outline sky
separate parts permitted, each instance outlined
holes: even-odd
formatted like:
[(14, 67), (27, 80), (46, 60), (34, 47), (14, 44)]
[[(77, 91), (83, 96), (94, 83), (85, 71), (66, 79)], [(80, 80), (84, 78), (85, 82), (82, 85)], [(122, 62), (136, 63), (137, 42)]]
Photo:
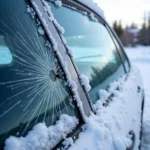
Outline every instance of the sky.
[(150, 11), (150, 0), (94, 0), (97, 1), (99, 5), (104, 11), (105, 16), (107, 20), (111, 25), (114, 20), (120, 20), (122, 21), (124, 26), (127, 24), (132, 24), (130, 23), (135, 22), (140, 27), (141, 23), (142, 24), (144, 16), (144, 12), (149, 11)]

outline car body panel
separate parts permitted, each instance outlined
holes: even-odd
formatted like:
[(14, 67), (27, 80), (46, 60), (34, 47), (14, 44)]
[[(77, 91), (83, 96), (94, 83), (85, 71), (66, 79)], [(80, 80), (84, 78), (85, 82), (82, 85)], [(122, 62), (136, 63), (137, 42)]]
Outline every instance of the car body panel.
[(137, 150), (139, 146), (140, 133), (139, 133), (141, 126), (141, 109), (142, 103), (141, 98), (142, 100), (143, 96), (142, 90), (139, 94), (137, 91), (137, 86), (140, 86), (142, 89), (142, 84), (140, 76), (137, 77), (137, 74), (139, 74), (138, 70), (134, 68), (134, 70), (132, 67), (132, 71), (129, 74), (127, 81), (126, 80), (123, 86), (124, 86), (124, 91), (119, 91), (118, 95), (114, 97), (116, 98), (106, 107), (101, 109), (101, 114), (97, 116), (100, 117), (104, 123), (106, 128), (110, 131), (110, 136), (108, 136), (104, 139), (100, 140), (99, 138), (95, 139), (96, 135), (96, 129), (91, 131), (87, 129), (87, 131), (83, 132), (79, 137), (79, 138), (75, 143), (69, 150), (77, 150), (75, 149), (81, 150), (86, 149), (86, 148), (90, 150), (98, 149), (115, 150), (124, 150), (123, 146), (119, 148), (119, 144), (121, 145), (123, 140), (122, 139), (127, 136), (130, 131), (134, 132), (136, 136), (136, 140), (134, 150)]

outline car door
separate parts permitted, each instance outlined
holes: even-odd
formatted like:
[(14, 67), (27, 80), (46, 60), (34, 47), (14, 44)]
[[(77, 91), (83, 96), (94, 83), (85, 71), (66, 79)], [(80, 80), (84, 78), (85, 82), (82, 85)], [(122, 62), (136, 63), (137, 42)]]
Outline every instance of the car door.
[[(128, 60), (125, 55), (121, 48), (119, 43), (103, 18), (100, 17), (96, 14), (86, 7), (77, 2), (71, 1), (64, 1), (63, 6), (59, 8), (53, 5), (53, 3), (49, 2), (51, 9), (53, 14), (56, 19), (65, 30), (64, 39), (65, 37), (66, 42), (62, 41), (63, 44), (68, 46), (72, 51), (73, 58), (71, 58), (82, 84), (87, 97), (90, 101), (96, 114), (100, 113), (100, 118), (103, 119), (105, 126), (110, 132), (111, 136), (107, 139), (99, 141), (99, 149), (114, 149), (123, 150), (127, 148), (137, 150), (139, 145), (139, 139), (141, 115), (142, 89), (141, 79), (138, 71), (134, 67), (130, 67)], [(82, 134), (79, 139), (70, 149), (83, 149), (88, 147), (90, 149), (95, 149), (95, 143), (92, 134), (88, 139), (86, 134)], [(89, 79), (89, 83), (91, 87), (91, 90), (87, 90), (88, 83), (84, 84), (82, 80), (83, 75), (87, 79)], [(99, 102), (104, 105), (96, 110), (95, 108)], [(84, 142), (88, 143), (86, 146)]]

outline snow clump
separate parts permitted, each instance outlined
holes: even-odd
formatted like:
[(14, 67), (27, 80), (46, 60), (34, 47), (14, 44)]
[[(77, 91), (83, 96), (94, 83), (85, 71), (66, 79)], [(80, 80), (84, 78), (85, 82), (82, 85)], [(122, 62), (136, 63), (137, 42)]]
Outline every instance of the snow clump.
[(53, 125), (49, 127), (46, 126), (45, 123), (40, 123), (34, 126), (32, 130), (24, 137), (16, 137), (12, 136), (7, 139), (5, 143), (5, 147), (4, 150), (40, 150), (44, 149), (45, 150), (49, 150), (53, 148), (60, 140), (65, 138), (77, 125), (79, 123), (77, 118), (76, 117), (72, 117), (65, 114), (61, 115), (59, 120), (58, 120), (54, 126)]
[(118, 137), (114, 139), (114, 143), (117, 149), (118, 150), (126, 150), (126, 148), (131, 146), (132, 142), (130, 138), (124, 137)]
[(54, 0), (55, 5), (58, 5), (56, 6), (61, 7), (62, 5), (62, 1), (60, 0)]
[(88, 78), (88, 77), (82, 74), (80, 76), (81, 83), (85, 88), (85, 89), (87, 92), (90, 91), (91, 88), (89, 79)]
[(92, 21), (97, 22), (98, 21), (97, 17), (96, 19), (93, 13), (91, 13), (90, 12), (89, 17)]

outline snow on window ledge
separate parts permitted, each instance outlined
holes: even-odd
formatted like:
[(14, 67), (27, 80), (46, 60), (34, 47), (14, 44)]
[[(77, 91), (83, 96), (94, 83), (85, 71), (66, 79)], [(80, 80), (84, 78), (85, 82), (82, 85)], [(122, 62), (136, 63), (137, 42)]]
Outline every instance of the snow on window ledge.
[(34, 126), (32, 130), (24, 137), (16, 137), (12, 136), (7, 139), (5, 143), (5, 147), (4, 150), (44, 150), (49, 150), (53, 148), (61, 139), (65, 139), (67, 135), (68, 134), (79, 124), (78, 120), (76, 117), (72, 117), (65, 114), (61, 115), (59, 120), (58, 120), (54, 126), (47, 127), (45, 124), (46, 123), (40, 123)]
[(91, 88), (89, 79), (88, 78), (88, 77), (82, 74), (78, 77), (80, 77), (81, 83), (85, 88), (85, 89), (87, 92), (90, 91)]

